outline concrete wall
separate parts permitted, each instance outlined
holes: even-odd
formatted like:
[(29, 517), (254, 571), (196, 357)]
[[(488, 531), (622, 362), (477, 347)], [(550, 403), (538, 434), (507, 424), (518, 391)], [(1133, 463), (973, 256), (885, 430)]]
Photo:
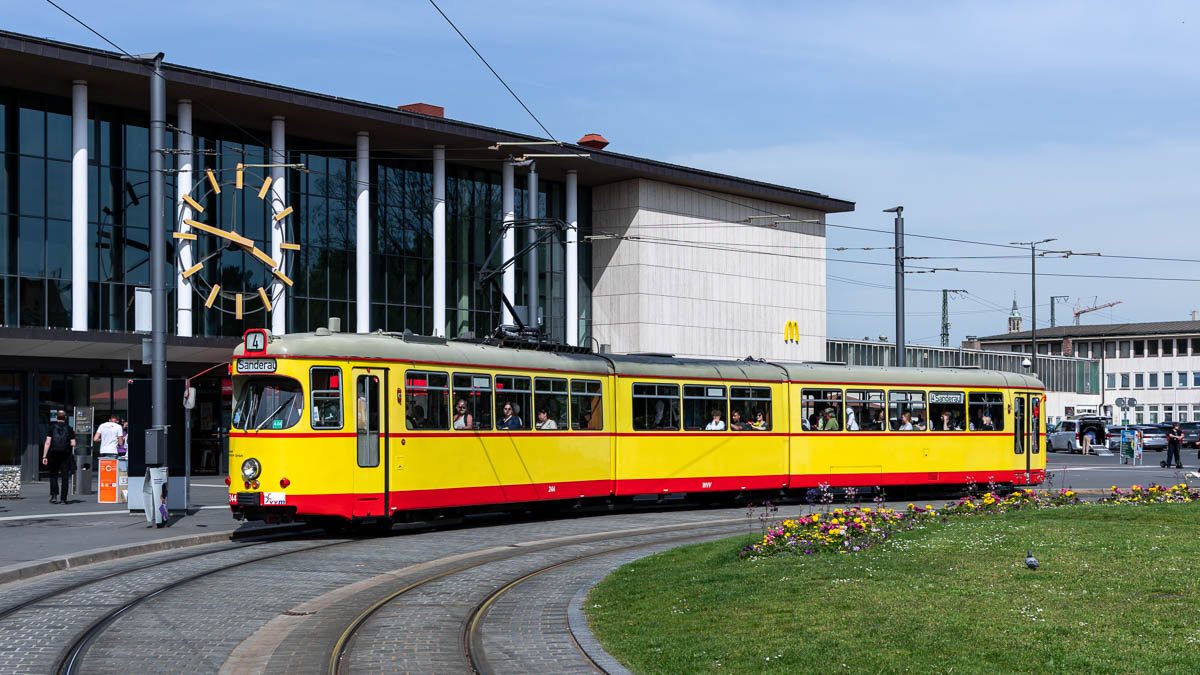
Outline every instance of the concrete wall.
[[(823, 213), (778, 204), (692, 189), (644, 179), (635, 179), (593, 188), (593, 234), (644, 237), (641, 241), (619, 239), (593, 240), (593, 336), (616, 352), (664, 352), (684, 356), (741, 358), (748, 356), (785, 360), (823, 360), (826, 332), (825, 227), (821, 224), (784, 224), (769, 228), (770, 219), (746, 221), (749, 216), (786, 213), (790, 220), (822, 219)], [(797, 321), (801, 339), (794, 344), (783, 341), (786, 321)]]

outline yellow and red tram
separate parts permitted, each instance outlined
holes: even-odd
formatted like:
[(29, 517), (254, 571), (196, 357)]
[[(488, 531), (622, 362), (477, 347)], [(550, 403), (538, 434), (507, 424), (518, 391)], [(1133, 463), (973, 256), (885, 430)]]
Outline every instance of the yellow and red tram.
[(535, 350), (397, 334), (343, 334), (321, 331), (277, 337), (251, 332), (233, 356), (234, 412), (230, 443), (229, 504), (236, 518), (324, 521), (399, 519), (421, 511), (684, 493), (706, 499), (740, 494), (806, 490), (810, 488), (983, 484), (1034, 485), (1044, 481), (1042, 385), (1035, 377), (970, 369), (870, 368), (811, 363), (703, 360), (651, 355), (605, 355)]

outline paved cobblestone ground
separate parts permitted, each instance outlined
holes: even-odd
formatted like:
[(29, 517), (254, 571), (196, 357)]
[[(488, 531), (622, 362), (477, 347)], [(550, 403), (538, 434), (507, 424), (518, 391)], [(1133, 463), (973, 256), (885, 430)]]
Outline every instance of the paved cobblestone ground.
[(496, 673), (554, 672), (559, 673), (595, 673), (595, 668), (576, 645), (567, 624), (567, 610), (579, 587), (624, 564), (645, 556), (674, 547), (731, 535), (731, 529), (710, 530), (711, 534), (685, 542), (662, 542), (662, 535), (632, 539), (618, 548), (641, 542), (649, 545), (593, 557), (550, 570), (520, 583), (496, 599), (484, 615), (478, 629), (482, 635), (482, 645), (488, 666)]
[[(315, 543), (288, 541), (244, 546), (195, 557), (196, 551), (189, 551), (190, 557), (179, 559), (179, 552), (141, 557), (38, 578), (25, 584), (13, 583), (3, 588), (4, 607), (10, 607), (47, 592), (64, 591), (59, 594), (20, 610), (0, 620), (0, 633), (5, 637), (0, 643), (0, 673), (44, 673), (53, 670), (56, 658), (86, 627), (109, 611), (151, 590), (203, 571), (273, 553), (311, 547)], [(133, 572), (67, 591), (71, 585), (92, 580), (117, 570), (144, 565), (161, 559), (177, 559), (172, 563)], [(202, 547), (215, 550), (220, 547)]]
[[(349, 671), (463, 672), (466, 668), (461, 641), (462, 619), (488, 594), (514, 578), (556, 561), (640, 541), (619, 532), (633, 528), (670, 527), (728, 519), (747, 521), (743, 529), (758, 531), (758, 521), (745, 519), (746, 509), (641, 512), (535, 521), (472, 519), (469, 526), (350, 541), (333, 547), (292, 554), (217, 573), (160, 594), (116, 619), (82, 659), (82, 672), (242, 672), (325, 672), (336, 640), (356, 616), (380, 598), (432, 574), (476, 562), (484, 564), (425, 585), (391, 603), (369, 620), (351, 646)], [(0, 621), (0, 672), (48, 672), (61, 650), (97, 617), (143, 592), (205, 570), (272, 552), (310, 547), (333, 540), (273, 542), (176, 562), (97, 583), (32, 606)], [(527, 611), (516, 599), (529, 594), (521, 586), (496, 604), (485, 620), (484, 633), (490, 659), (495, 646), (516, 672), (542, 667), (570, 652), (579, 657), (566, 632), (566, 605), (576, 588), (566, 588)], [(51, 575), (0, 589), (0, 606), (158, 557), (145, 556)], [(545, 539), (591, 536), (595, 541), (545, 544)], [(580, 564), (580, 578), (591, 579), (596, 573), (592, 563)], [(794, 507), (781, 509), (780, 516), (800, 511)], [(531, 589), (551, 582), (537, 578)], [(658, 535), (638, 535), (648, 542)], [(566, 579), (547, 572), (546, 579)], [(628, 555), (645, 555), (646, 548)]]

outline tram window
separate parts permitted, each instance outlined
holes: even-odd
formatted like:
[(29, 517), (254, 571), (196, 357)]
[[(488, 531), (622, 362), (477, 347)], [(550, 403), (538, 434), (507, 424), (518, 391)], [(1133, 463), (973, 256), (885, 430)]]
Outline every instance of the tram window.
[(568, 383), (566, 379), (550, 378), (535, 378), (535, 384), (534, 413), (535, 417), (534, 426), (539, 430), (560, 430), (568, 428), (569, 399), (568, 394)]
[(889, 396), (889, 424), (892, 431), (920, 431), (926, 429), (926, 416), (925, 393), (913, 391), (890, 391)]
[(357, 378), (356, 389), (356, 417), (357, 461), (359, 467), (375, 467), (379, 465), (379, 433), (380, 429), (379, 418), (379, 377), (372, 375), (361, 375)]
[(531, 401), (531, 381), (528, 377), (496, 375), (495, 380), (496, 404), (496, 429), (501, 430), (526, 430), (531, 429), (533, 415)]
[(310, 372), (310, 391), (312, 403), (312, 416), (311, 425), (313, 429), (338, 429), (342, 427), (342, 402), (340, 382), (341, 369), (336, 367), (311, 367)]
[(571, 381), (571, 392), (570, 399), (572, 428), (578, 430), (603, 430), (602, 386), (600, 381), (575, 379)]
[(245, 382), (240, 389), (232, 420), (234, 427), (249, 430), (271, 429), (276, 430), (290, 428), (299, 422), (303, 414), (303, 398), (300, 383), (292, 378), (271, 376), (269, 377), (256, 377)]
[(817, 431), (828, 432), (839, 431), (843, 429), (843, 403), (841, 390), (833, 389), (804, 389), (801, 394), (802, 428), (807, 431)]
[(771, 389), (764, 387), (730, 387), (730, 400), (731, 404), (730, 421), (730, 429), (737, 431), (769, 431), (772, 426)]
[(965, 429), (966, 411), (966, 400), (963, 392), (931, 391), (929, 395), (929, 430), (934, 431), (961, 431)]
[(449, 376), (443, 372), (428, 372), (408, 371), (405, 377), (405, 404), (407, 430), (444, 430), (448, 428), (449, 390)]
[(633, 404), (633, 430), (678, 430), (680, 422), (680, 409), (679, 386), (674, 384), (632, 384)]
[(847, 431), (883, 431), (885, 426), (885, 413), (884, 392), (880, 390), (846, 390), (846, 422), (845, 427)]
[(492, 430), (491, 408), (492, 400), (491, 378), (485, 374), (454, 373), (452, 397), (453, 401), (453, 410), (451, 420), (451, 427), (456, 430)]
[(996, 392), (970, 392), (968, 396), (968, 405), (970, 425), (970, 429), (976, 431), (1004, 431), (1004, 409), (1003, 394)]
[(683, 415), (684, 429), (692, 431), (723, 431), (727, 429), (727, 422), (725, 390), (724, 386), (694, 385), (685, 385), (683, 389)]

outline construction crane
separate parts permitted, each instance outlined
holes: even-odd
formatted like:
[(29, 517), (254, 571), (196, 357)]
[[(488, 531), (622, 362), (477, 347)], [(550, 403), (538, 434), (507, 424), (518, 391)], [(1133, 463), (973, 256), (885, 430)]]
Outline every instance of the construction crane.
[(1111, 307), (1122, 303), (1124, 301), (1116, 301), (1084, 308), (1079, 308), (1079, 302), (1077, 301), (1075, 310), (1074, 311), (1074, 325), (1080, 325), (1080, 316), (1083, 314)]

